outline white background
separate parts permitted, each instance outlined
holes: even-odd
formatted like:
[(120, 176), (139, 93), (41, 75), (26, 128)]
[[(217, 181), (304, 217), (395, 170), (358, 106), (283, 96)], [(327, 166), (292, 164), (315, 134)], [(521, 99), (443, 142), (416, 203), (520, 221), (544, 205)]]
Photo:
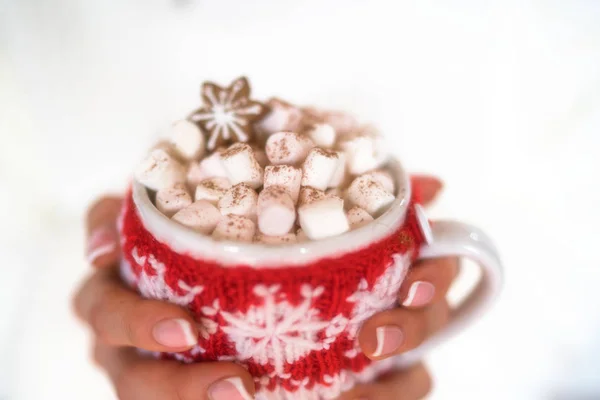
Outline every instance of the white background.
[(199, 84), (204, 78), (226, 83), (241, 73), (250, 76), (257, 98), (278, 94), (294, 101), (346, 108), (380, 124), (392, 147), (411, 171), (438, 173), (446, 182), (447, 190), (431, 212), (434, 217), (453, 217), (480, 225), (496, 239), (506, 265), (506, 288), (496, 307), (465, 334), (436, 350), (428, 359), (436, 381), (432, 399), (559, 399), (600, 398), (600, 254), (598, 250), (600, 235), (600, 3), (591, 0), (427, 1), (258, 1), (156, 0), (136, 1), (17, 0), (0, 3), (0, 309), (0, 399), (109, 399), (113, 396), (107, 380), (88, 362), (88, 336), (71, 314), (68, 301), (77, 283), (90, 271), (83, 258), (82, 217), (87, 203), (105, 190), (120, 191), (144, 149), (156, 139), (159, 128), (199, 105)]

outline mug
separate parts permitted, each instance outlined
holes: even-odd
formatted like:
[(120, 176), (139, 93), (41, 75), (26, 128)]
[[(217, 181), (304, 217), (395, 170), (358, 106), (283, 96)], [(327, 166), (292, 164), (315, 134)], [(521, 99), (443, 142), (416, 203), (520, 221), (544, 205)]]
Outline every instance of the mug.
[[(234, 361), (246, 367), (256, 382), (256, 399), (332, 399), (360, 382), (369, 382), (384, 372), (419, 360), (429, 348), (459, 330), (483, 312), (499, 292), (501, 284), (501, 263), (491, 240), (479, 229), (458, 222), (440, 221), (430, 225), (419, 203), (419, 197), (399, 162), (393, 160), (388, 163), (398, 187), (397, 199), (385, 213), (370, 224), (338, 236), (317, 241), (275, 246), (214, 240), (173, 222), (156, 209), (146, 188), (135, 181), (126, 199), (119, 222), (123, 258), (121, 268), (123, 277), (145, 297), (172, 302), (188, 309), (195, 319), (199, 330), (198, 345), (186, 352), (156, 354), (163, 358), (176, 359), (186, 363), (219, 360)], [(451, 319), (446, 328), (412, 351), (380, 361), (372, 361), (361, 352), (356, 339), (361, 324), (375, 313), (398, 306), (397, 294), (410, 265), (416, 260), (445, 256), (470, 257), (482, 268), (481, 278), (474, 290), (453, 310)]]

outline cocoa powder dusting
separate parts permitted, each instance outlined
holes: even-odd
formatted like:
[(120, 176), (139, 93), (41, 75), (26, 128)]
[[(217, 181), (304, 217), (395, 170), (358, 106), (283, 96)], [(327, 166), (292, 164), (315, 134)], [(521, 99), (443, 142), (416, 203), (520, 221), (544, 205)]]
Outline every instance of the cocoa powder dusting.
[(220, 153), (221, 158), (229, 158), (233, 156), (241, 153), (245, 151), (252, 151), (251, 147), (248, 144), (244, 143), (236, 143)]

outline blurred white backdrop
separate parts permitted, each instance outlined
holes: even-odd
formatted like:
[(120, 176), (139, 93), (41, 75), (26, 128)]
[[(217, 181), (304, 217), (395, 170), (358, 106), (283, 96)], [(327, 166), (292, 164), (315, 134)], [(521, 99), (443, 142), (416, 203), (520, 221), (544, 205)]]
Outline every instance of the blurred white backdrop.
[(224, 83), (241, 74), (249, 75), (257, 98), (277, 94), (294, 101), (348, 109), (378, 123), (409, 170), (439, 174), (447, 183), (446, 191), (431, 212), (434, 217), (453, 217), (480, 225), (495, 238), (506, 263), (506, 290), (493, 310), (463, 335), (437, 349), (428, 359), (436, 383), (431, 399), (559, 399), (600, 398), (600, 312), (600, 255), (596, 247), (600, 238), (600, 160), (600, 3), (592, 0), (422, 1), (268, 1), (152, 0), (148, 1), (0, 0), (0, 252), (3, 260), (0, 301), (0, 399), (113, 399), (108, 381), (88, 361), (88, 335), (72, 316), (68, 301), (77, 283), (89, 272), (83, 257), (82, 217), (89, 201), (105, 191), (122, 191), (132, 168), (162, 127), (199, 105), (199, 85), (204, 78)]

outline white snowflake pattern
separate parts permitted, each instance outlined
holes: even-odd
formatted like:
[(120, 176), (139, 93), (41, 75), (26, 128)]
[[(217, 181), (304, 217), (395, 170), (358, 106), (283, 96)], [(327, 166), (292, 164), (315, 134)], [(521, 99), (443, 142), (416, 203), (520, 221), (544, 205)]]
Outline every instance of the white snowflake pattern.
[(262, 365), (271, 364), (274, 368), (274, 375), (285, 378), (284, 363), (293, 363), (310, 352), (323, 349), (323, 345), (318, 340), (317, 334), (330, 324), (320, 320), (317, 309), (313, 308), (313, 300), (321, 295), (324, 290), (323, 286), (313, 289), (308, 285), (302, 285), (300, 293), (303, 298), (301, 303), (295, 306), (289, 303), (283, 295), (279, 296), (280, 285), (256, 285), (253, 292), (264, 300), (262, 305), (251, 305), (245, 314), (238, 312), (234, 313), (220, 312), (228, 324), (221, 329), (227, 334), (235, 345), (240, 359), (250, 359)]
[(214, 317), (218, 314), (219, 310), (219, 300), (216, 298), (210, 306), (205, 306), (201, 307), (201, 311), (204, 316), (200, 318), (199, 324), (197, 324), (198, 329), (201, 336), (206, 340), (212, 335), (216, 333), (218, 329), (218, 323), (208, 317)]
[(258, 102), (250, 100), (250, 87), (246, 78), (242, 77), (237, 79), (228, 87), (224, 88), (209, 82), (204, 83), (202, 89), (202, 97), (205, 104), (189, 118), (199, 123), (209, 135), (207, 146), (208, 150), (214, 150), (220, 140), (229, 141), (247, 142), (252, 132), (252, 122), (258, 119), (265, 111), (265, 106)]
[(392, 263), (386, 269), (383, 275), (377, 279), (371, 290), (368, 290), (368, 284), (366, 280), (362, 279), (357, 287), (357, 291), (347, 298), (347, 301), (355, 303), (348, 326), (349, 334), (351, 338), (356, 337), (358, 330), (363, 322), (375, 313), (384, 310), (391, 308), (397, 302), (397, 295), (408, 268), (411, 256), (408, 252), (407, 254), (394, 254)]
[[(194, 299), (196, 295), (200, 294), (203, 290), (203, 286), (198, 286), (190, 287), (188, 284), (181, 280), (178, 281), (178, 287), (186, 294), (182, 295), (177, 294), (165, 281), (164, 275), (166, 271), (166, 267), (164, 263), (157, 261), (154, 255), (144, 256), (140, 256), (137, 247), (134, 247), (131, 254), (138, 265), (142, 267), (141, 272), (137, 278), (137, 286), (143, 297), (161, 300), (165, 300), (183, 306), (189, 305)], [(146, 261), (155, 272), (153, 276), (146, 272), (145, 266)]]

